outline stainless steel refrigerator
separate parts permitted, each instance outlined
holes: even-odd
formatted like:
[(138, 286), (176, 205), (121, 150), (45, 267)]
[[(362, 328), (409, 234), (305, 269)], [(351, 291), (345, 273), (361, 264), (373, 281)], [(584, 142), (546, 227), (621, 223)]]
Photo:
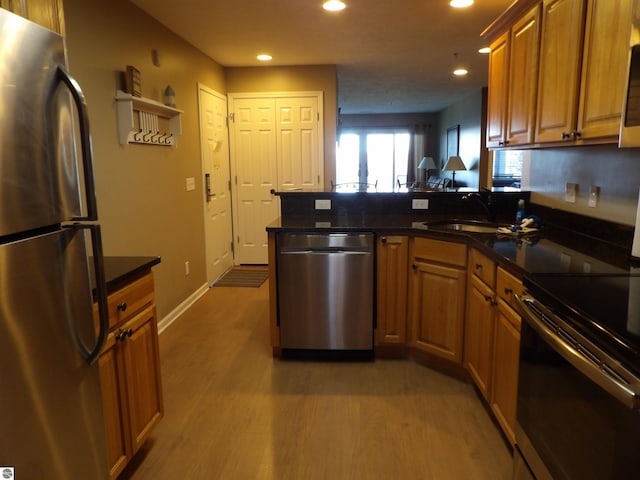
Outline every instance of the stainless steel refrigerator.
[[(0, 8), (0, 471), (4, 478), (32, 479), (99, 480), (108, 478), (107, 454), (97, 358), (105, 338), (107, 316), (100, 234), (97, 218), (91, 155), (91, 143), (84, 97), (77, 83), (67, 74), (63, 40), (59, 35)], [(99, 322), (93, 319), (93, 299), (98, 300)]]

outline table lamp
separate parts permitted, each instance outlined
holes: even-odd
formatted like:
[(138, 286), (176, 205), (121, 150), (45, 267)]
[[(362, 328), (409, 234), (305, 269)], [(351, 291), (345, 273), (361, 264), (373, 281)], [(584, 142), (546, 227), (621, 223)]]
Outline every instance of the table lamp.
[(450, 156), (443, 169), (445, 171), (452, 171), (452, 187), (455, 191), (455, 172), (458, 170), (467, 170), (460, 156), (454, 155), (456, 156)]

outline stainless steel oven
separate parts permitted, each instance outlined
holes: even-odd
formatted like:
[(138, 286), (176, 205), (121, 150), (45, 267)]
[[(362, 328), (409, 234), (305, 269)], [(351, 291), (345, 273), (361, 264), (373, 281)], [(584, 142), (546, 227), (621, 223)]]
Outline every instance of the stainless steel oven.
[(640, 477), (640, 337), (636, 326), (640, 321), (640, 311), (635, 304), (639, 295), (638, 277), (605, 275), (583, 276), (551, 275), (525, 280), (527, 293), (519, 298), (519, 308), (523, 316), (521, 342), (518, 394), (514, 478), (559, 479), (627, 479)]

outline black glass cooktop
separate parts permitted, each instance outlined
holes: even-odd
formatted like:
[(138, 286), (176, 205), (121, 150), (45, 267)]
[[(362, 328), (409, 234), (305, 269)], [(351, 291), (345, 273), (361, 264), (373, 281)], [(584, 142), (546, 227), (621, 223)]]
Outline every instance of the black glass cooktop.
[(603, 274), (579, 275), (558, 275), (538, 274), (525, 277), (524, 284), (528, 291), (539, 301), (573, 324), (576, 329), (613, 355), (633, 367), (635, 371), (640, 371), (640, 276)]

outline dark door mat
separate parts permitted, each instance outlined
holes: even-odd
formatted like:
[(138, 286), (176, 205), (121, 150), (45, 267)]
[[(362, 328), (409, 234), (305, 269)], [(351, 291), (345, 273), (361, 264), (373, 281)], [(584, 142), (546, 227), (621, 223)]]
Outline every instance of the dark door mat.
[(230, 270), (214, 283), (213, 287), (251, 287), (256, 288), (261, 286), (268, 277), (268, 270), (264, 269), (233, 268)]

